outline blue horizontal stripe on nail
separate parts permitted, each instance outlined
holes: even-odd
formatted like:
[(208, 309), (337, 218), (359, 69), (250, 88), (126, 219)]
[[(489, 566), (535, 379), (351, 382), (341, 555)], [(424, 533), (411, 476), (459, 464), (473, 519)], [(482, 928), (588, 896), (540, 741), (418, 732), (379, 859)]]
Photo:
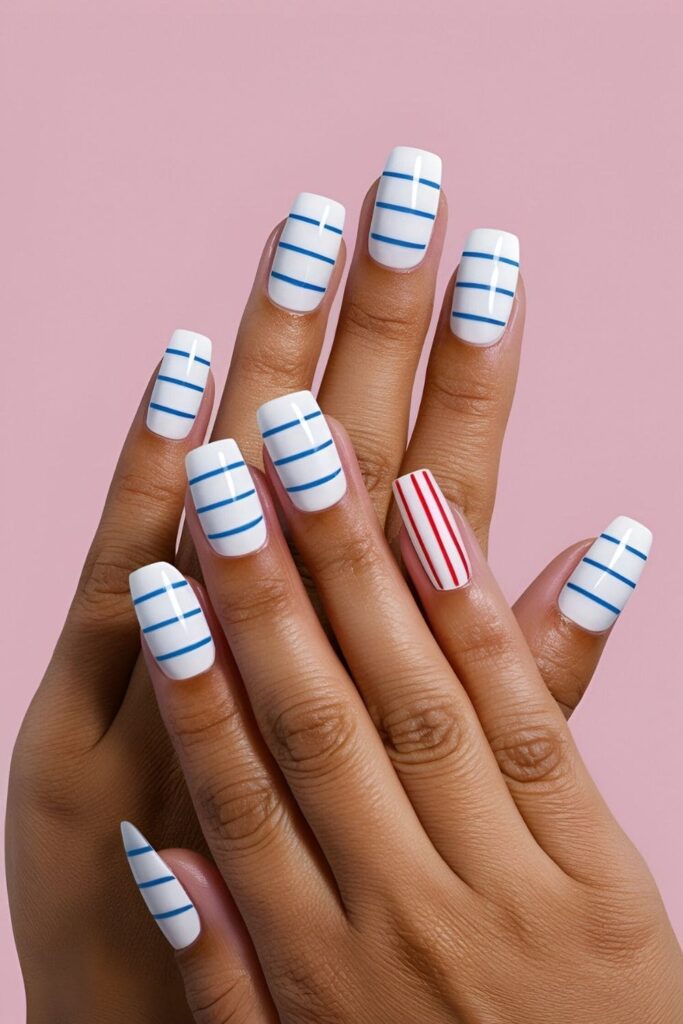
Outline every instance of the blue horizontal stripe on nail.
[(184, 913), (195, 908), (193, 904), (189, 904), (173, 910), (158, 914), (152, 915), (154, 920), (158, 921), (167, 919)]
[(255, 494), (255, 489), (253, 488), (248, 491), (231, 498), (224, 499), (205, 506), (200, 507), (196, 509), (197, 513), (204, 513), (236, 502)]
[(139, 889), (145, 889), (155, 887), (159, 885), (174, 881), (176, 880), (174, 875), (168, 875), (137, 884)]
[[(390, 177), (412, 181), (416, 181), (414, 175), (400, 172), (384, 170), (383, 172), (383, 176)], [(434, 182), (428, 179), (422, 178), (418, 178), (419, 183), (435, 189), (440, 190), (440, 183)]]
[(600, 598), (591, 592), (569, 581), (566, 585), (568, 589), (576, 592), (605, 608), (617, 615), (618, 616), (622, 610)]
[[(647, 561), (648, 556), (634, 547), (627, 544), (623, 545), (625, 549), (643, 560)], [(624, 542), (610, 535), (603, 533), (599, 537), (617, 545), (622, 545)]]
[(184, 418), (193, 419), (195, 418), (195, 414), (189, 413), (159, 404), (154, 402), (150, 402), (150, 408), (169, 414)]
[(582, 561), (587, 564), (596, 568), (604, 572), (632, 588), (635, 589), (636, 583), (628, 578), (599, 562), (588, 557), (584, 557)]
[(424, 218), (434, 220), (436, 215), (428, 212), (419, 210), (404, 206), (381, 201), (377, 201), (376, 206), (380, 208), (413, 215)]
[(197, 642), (177, 650), (161, 655), (156, 656), (157, 662), (168, 660), (190, 652), (204, 646), (212, 641), (212, 637), (210, 635)]
[(277, 279), (285, 282), (297, 287), (321, 293), (325, 292), (327, 288), (302, 281), (272, 270), (271, 272), (271, 276)]
[(189, 611), (165, 620), (147, 627), (142, 630), (144, 635), (180, 621), (194, 616), (200, 613), (201, 609), (198, 607)]
[(462, 319), (486, 323), (504, 327), (505, 327), (507, 322), (496, 319), (478, 315), (454, 311), (453, 310), (452, 316)]
[[(288, 218), (311, 224), (316, 226), (320, 226), (321, 222), (317, 219), (300, 214), (294, 213), (290, 213)], [(325, 229), (340, 235), (343, 233), (341, 229), (331, 225), (327, 224), (323, 225)]]
[[(280, 432), (298, 425), (302, 422), (300, 419), (295, 419), (284, 423), (272, 428), (270, 428), (262, 433), (262, 438), (266, 438)], [(315, 411), (305, 415), (302, 420), (307, 421), (322, 415), (321, 410), (315, 410)]]
[(472, 282), (461, 282), (457, 281), (455, 286), (458, 288), (475, 289), (489, 291), (495, 291), (496, 293), (503, 294), (510, 297), (514, 297), (514, 291), (498, 287), (494, 288), (487, 284)]
[(244, 466), (245, 462), (242, 460), (237, 462), (226, 465), (199, 475), (193, 478), (189, 479), (189, 485), (192, 486), (197, 483), (206, 479), (211, 478), (240, 467)]
[(416, 243), (390, 237), (382, 235), (372, 232), (370, 237), (375, 240), (380, 241), (385, 243), (418, 250), (422, 250), (426, 249), (426, 244)]
[(171, 584), (170, 588), (164, 587), (159, 588), (138, 597), (133, 600), (133, 604), (136, 605), (148, 600), (162, 595), (166, 593), (168, 589), (177, 589), (188, 585), (187, 580), (181, 580)]
[(197, 362), (210, 367), (210, 361), (198, 356), (194, 356), (190, 353), (185, 351), (172, 348), (166, 348), (166, 354), (178, 355), (189, 359), (190, 358)]
[(274, 466), (281, 466), (301, 459), (307, 457), (327, 448), (333, 444), (333, 440), (331, 438), (319, 445), (292, 455), (284, 457), (273, 462)]
[(207, 535), (209, 540), (224, 538), (230, 536), (244, 532), (258, 525), (263, 520), (263, 515), (261, 515), (255, 519), (240, 526), (221, 532)]
[(157, 378), (158, 380), (181, 386), (193, 390), (200, 392), (200, 393), (204, 391), (203, 387), (192, 383), (175, 378), (159, 374)]
[(315, 487), (330, 481), (340, 474), (342, 470), (340, 466), (336, 471), (328, 475), (308, 483), (285, 488), (288, 493), (292, 493), (314, 488)]
[(495, 260), (515, 267), (519, 267), (519, 262), (509, 258), (499, 256), (495, 254), (473, 251), (463, 251), (462, 257), (468, 257)]
[(286, 242), (279, 242), (278, 247), (311, 257), (327, 263), (334, 266), (335, 261), (334, 259), (305, 248)]
[(149, 852), (153, 852), (153, 847), (150, 845), (144, 845), (146, 846), (131, 849), (126, 851), (127, 857), (133, 857), (141, 855)]

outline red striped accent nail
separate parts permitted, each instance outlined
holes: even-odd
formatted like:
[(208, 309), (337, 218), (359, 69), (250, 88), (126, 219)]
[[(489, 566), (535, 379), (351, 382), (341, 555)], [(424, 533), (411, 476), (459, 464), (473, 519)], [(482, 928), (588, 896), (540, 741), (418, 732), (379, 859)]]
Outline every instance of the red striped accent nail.
[(423, 469), (403, 476), (394, 482), (394, 492), (403, 521), (417, 554), (433, 586), (440, 590), (453, 590), (465, 585), (471, 578), (471, 567), (462, 537), (450, 508), (430, 470)]

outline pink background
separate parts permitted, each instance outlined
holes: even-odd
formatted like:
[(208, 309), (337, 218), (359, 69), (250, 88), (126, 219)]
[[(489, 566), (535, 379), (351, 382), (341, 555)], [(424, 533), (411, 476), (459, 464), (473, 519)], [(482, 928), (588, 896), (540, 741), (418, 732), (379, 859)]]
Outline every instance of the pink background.
[[(641, 518), (655, 530), (654, 554), (637, 596), (615, 633), (599, 677), (574, 723), (580, 745), (613, 809), (650, 862), (679, 933), (683, 934), (681, 771), (680, 547), (682, 492), (679, 452), (681, 371), (680, 278), (683, 193), (680, 47), (683, 18), (675, 2), (488, 2), (305, 2), (232, 4), (223, 0), (4, 0), (0, 44), (4, 184), (1, 191), (4, 397), (0, 407), (7, 457), (2, 602), (4, 679), (0, 735), (0, 772), (5, 775), (16, 730), (52, 651), (131, 412), (171, 330), (179, 324), (208, 333), (217, 345), (220, 380), (263, 240), (299, 189), (325, 192), (348, 205), (350, 241), (360, 200), (394, 143), (416, 145), (440, 152), (451, 213), (440, 292), (470, 226), (508, 227), (520, 236), (530, 309), (521, 379), (506, 448), (492, 552), (494, 564), (511, 598), (556, 551), (623, 512)], [(19, 1020), (23, 996), (7, 917), (0, 922), (0, 974), (6, 1020)]]

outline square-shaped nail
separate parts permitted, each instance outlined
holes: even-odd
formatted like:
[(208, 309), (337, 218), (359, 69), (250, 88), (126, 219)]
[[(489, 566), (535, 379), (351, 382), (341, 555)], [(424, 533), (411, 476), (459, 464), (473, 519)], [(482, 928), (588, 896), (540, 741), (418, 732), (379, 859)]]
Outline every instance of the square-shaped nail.
[(311, 193), (301, 193), (295, 200), (278, 242), (274, 257), (268, 285), (269, 296), (277, 304), (295, 312), (307, 312), (316, 309), (326, 292), (339, 252), (345, 216), (345, 208), (334, 200)]
[(394, 495), (404, 524), (413, 546), (427, 575), (435, 588), (441, 590), (454, 590), (468, 583), (471, 578), (471, 566), (462, 536), (449, 506), (431, 471), (427, 469), (421, 469), (398, 478), (393, 485)]
[(169, 563), (158, 562), (143, 567), (130, 574), (129, 585), (134, 607), (145, 640), (158, 665), (169, 678), (180, 680), (189, 678), (208, 670), (214, 662), (215, 647), (205, 616), (193, 589), (179, 571)]
[(410, 147), (398, 146), (391, 151), (379, 182), (368, 241), (369, 253), (378, 262), (393, 269), (409, 269), (418, 265), (423, 259), (430, 241), (439, 206), (442, 171), (442, 159), (430, 152)]
[(595, 541), (565, 584), (559, 596), (559, 606), (562, 613), (579, 626), (591, 632), (602, 632), (613, 625), (633, 593), (648, 559), (652, 542), (652, 533), (646, 526), (626, 516), (619, 516), (610, 523)]
[(258, 550), (266, 540), (266, 526), (260, 500), (248, 467), (236, 442), (231, 439), (223, 439), (205, 445), (190, 452), (186, 458), (186, 469), (192, 498), (203, 530), (214, 550), (224, 556), (241, 556)]
[(208, 337), (186, 330), (175, 330), (164, 354), (151, 396), (147, 414), (147, 427), (156, 434), (174, 440), (183, 439), (188, 435), (196, 418), (205, 389), (211, 362), (212, 343)]
[(121, 823), (121, 834), (124, 848), (132, 875), (150, 913), (164, 935), (174, 949), (184, 949), (197, 939), (201, 929), (199, 917), (195, 907), (184, 888), (165, 862), (148, 842), (139, 830), (129, 822), (125, 821)]
[(257, 414), (259, 428), (269, 454), (283, 486), (298, 509), (309, 512), (322, 510), (333, 505), (342, 498), (346, 490), (346, 480), (336, 447), (324, 416), (310, 391), (301, 391), (272, 400), (260, 407)]
[(495, 229), (479, 228), (471, 232), (466, 241), (459, 265), (452, 298), (451, 331), (460, 339), (474, 345), (489, 346), (500, 340), (508, 324), (517, 286), (520, 261), (519, 240), (515, 234)]

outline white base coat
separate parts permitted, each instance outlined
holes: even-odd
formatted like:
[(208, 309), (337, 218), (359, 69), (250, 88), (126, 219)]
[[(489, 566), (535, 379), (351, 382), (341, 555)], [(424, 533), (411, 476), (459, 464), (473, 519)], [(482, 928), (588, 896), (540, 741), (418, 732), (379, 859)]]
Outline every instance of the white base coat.
[(146, 420), (148, 428), (160, 436), (176, 440), (185, 438), (191, 430), (202, 400), (210, 368), (212, 345), (208, 337), (185, 330), (175, 330), (163, 357), (150, 400)]
[(612, 626), (630, 598), (645, 566), (652, 542), (652, 533), (647, 527), (626, 516), (619, 516), (609, 524), (596, 540), (572, 574), (560, 593), (559, 604), (561, 613), (584, 629), (593, 632), (602, 632)]
[(436, 154), (411, 147), (397, 146), (390, 154), (379, 182), (368, 242), (369, 254), (378, 262), (393, 269), (409, 269), (418, 265), (423, 259), (430, 241), (439, 205), (442, 173), (442, 160)]
[(236, 442), (230, 438), (205, 445), (190, 452), (186, 459), (186, 469), (191, 493), (200, 522), (210, 544), (218, 554), (226, 556), (241, 556), (258, 550), (266, 541), (266, 525), (261, 504), (248, 467)]
[(173, 679), (187, 679), (207, 670), (212, 666), (215, 656), (215, 648), (205, 616), (193, 589), (178, 570), (167, 562), (157, 562), (143, 567), (130, 574), (129, 583), (135, 611), (147, 645), (164, 674)]
[(518, 282), (520, 253), (517, 235), (495, 229), (479, 228), (471, 232), (466, 241), (459, 265), (453, 296), (450, 322), (452, 332), (460, 339), (474, 345), (487, 346), (494, 344), (501, 339), (508, 323)]
[(311, 193), (301, 193), (295, 200), (278, 242), (268, 282), (268, 292), (271, 299), (279, 305), (296, 312), (307, 312), (315, 309), (323, 299), (338, 256), (345, 217), (345, 208), (334, 200)]
[(307, 512), (319, 511), (332, 506), (342, 498), (346, 491), (346, 480), (336, 447), (324, 417), (313, 395), (308, 391), (300, 391), (271, 401), (260, 407), (257, 414), (258, 424), (267, 449), (285, 489), (296, 507)]
[(457, 589), (468, 583), (471, 578), (471, 567), (462, 536), (448, 504), (431, 471), (423, 469), (405, 475), (394, 481), (393, 488), (395, 498), (405, 526), (414, 548), (427, 575), (435, 588), (444, 591)]
[(184, 949), (196, 940), (200, 933), (201, 927), (199, 916), (187, 893), (168, 866), (150, 845), (137, 828), (125, 820), (121, 825), (121, 835), (131, 871), (150, 913), (154, 918), (160, 929), (174, 949)]

